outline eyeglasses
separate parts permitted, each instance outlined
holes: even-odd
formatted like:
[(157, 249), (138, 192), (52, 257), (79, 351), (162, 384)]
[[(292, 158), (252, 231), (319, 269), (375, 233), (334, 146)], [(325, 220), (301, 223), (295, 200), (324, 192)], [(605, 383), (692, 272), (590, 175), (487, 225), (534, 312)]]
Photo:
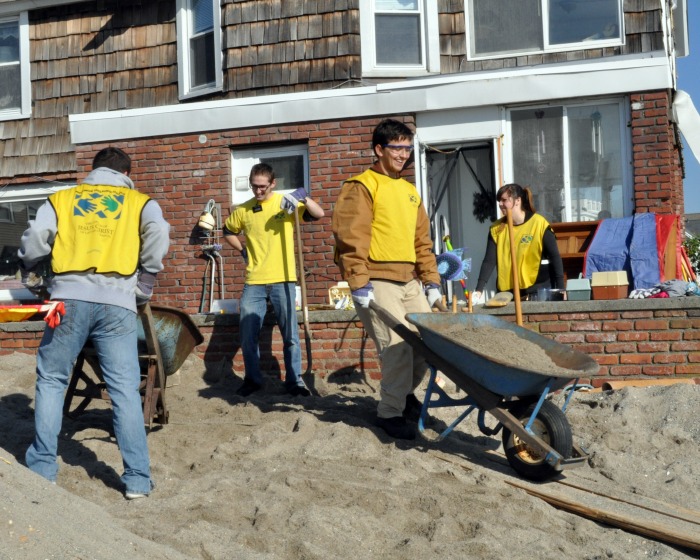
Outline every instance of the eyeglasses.
[(259, 190), (266, 190), (271, 186), (271, 182), (265, 185), (260, 185), (251, 183), (250, 185), (250, 189), (254, 191)]
[(393, 153), (398, 153), (403, 152), (410, 156), (414, 148), (414, 146), (385, 144), (381, 147), (389, 149)]

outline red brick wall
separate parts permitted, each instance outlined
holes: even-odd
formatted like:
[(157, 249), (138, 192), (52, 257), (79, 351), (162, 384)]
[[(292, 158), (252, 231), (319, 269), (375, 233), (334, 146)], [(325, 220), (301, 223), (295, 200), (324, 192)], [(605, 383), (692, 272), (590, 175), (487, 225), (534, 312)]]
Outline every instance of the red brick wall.
[(683, 180), (680, 159), (680, 141), (676, 127), (670, 120), (672, 103), (671, 91), (635, 94), (630, 95), (634, 178), (635, 213), (651, 212), (684, 215), (683, 192)]
[[(194, 313), (198, 312), (207, 261), (202, 256), (196, 225), (197, 219), (211, 198), (222, 205), (222, 220), (228, 218), (231, 202), (232, 180), (230, 174), (231, 149), (304, 141), (308, 146), (310, 168), (311, 194), (326, 212), (326, 217), (318, 222), (302, 224), (302, 242), (309, 304), (323, 304), (328, 302), (328, 288), (340, 279), (333, 257), (334, 243), (330, 225), (332, 206), (337, 198), (342, 181), (365, 170), (374, 160), (370, 146), (372, 131), (380, 119), (355, 119), (338, 122), (327, 122), (206, 133), (207, 141), (202, 145), (198, 135), (156, 138), (113, 143), (131, 155), (133, 162), (131, 175), (138, 189), (158, 200), (171, 227), (171, 250), (155, 289), (155, 301)], [(243, 286), (244, 265), (240, 256), (225, 244), (223, 249), (226, 298), (239, 298)], [(77, 146), (77, 164), (80, 178), (89, 172), (93, 155), (105, 145)], [(410, 116), (403, 119), (414, 127)]]
[[(360, 322), (310, 323), (313, 374), (325, 377), (341, 373), (358, 372), (375, 379), (380, 379), (380, 368), (373, 341), (367, 336)], [(197, 348), (196, 353), (206, 361), (223, 362), (228, 366), (232, 364), (234, 372), (241, 377), (244, 371), (243, 359), (239, 344), (238, 324), (229, 324), (210, 327), (199, 327), (206, 340)], [(284, 375), (283, 350), (282, 338), (276, 326), (269, 325), (264, 328), (260, 337), (261, 369), (270, 373)], [(302, 364), (305, 371), (308, 367), (304, 333), (300, 325), (300, 335), (302, 351)]]
[[(567, 313), (523, 314), (524, 326), (591, 356), (601, 365), (598, 376), (580, 381), (598, 386), (610, 379), (639, 378), (700, 377), (700, 302), (685, 309), (653, 309), (630, 311), (598, 311)], [(325, 377), (341, 373), (358, 372), (376, 379), (381, 376), (375, 348), (359, 322), (339, 318), (329, 322), (315, 322), (313, 311), (311, 317), (313, 373)], [(232, 316), (212, 324), (202, 323), (199, 328), (206, 339), (194, 352), (208, 362), (231, 364), (236, 375), (241, 376), (244, 370), (238, 339), (237, 317)], [(15, 352), (35, 353), (43, 331), (43, 321), (0, 324), (0, 355)], [(282, 343), (277, 327), (267, 324), (261, 334), (262, 369), (272, 374), (283, 371)], [(307, 368), (303, 328), (300, 332), (303, 368)], [(501, 315), (505, 319), (515, 321), (515, 316)]]
[(700, 309), (678, 310), (659, 310), (523, 315), (524, 326), (587, 354), (596, 360), (601, 367), (598, 376), (591, 382), (598, 387), (607, 379), (634, 377), (700, 376)]

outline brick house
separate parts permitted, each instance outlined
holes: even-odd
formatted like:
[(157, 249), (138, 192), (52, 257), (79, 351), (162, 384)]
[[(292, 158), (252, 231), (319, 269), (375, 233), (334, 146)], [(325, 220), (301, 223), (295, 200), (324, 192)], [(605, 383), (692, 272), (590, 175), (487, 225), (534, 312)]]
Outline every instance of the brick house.
[[(205, 286), (223, 296), (219, 282), (209, 283), (202, 234), (196, 226), (198, 214), (212, 205), (224, 220), (230, 207), (248, 198), (247, 172), (255, 161), (272, 161), (280, 175), (279, 188), (305, 186), (330, 214), (342, 180), (371, 165), (370, 135), (375, 124), (389, 115), (415, 126), (415, 165), (410, 172), (433, 220), (437, 251), (443, 233), (449, 231), (455, 246), (467, 246), (476, 268), (482, 260), (488, 224), (495, 215), (497, 186), (514, 181), (532, 187), (537, 210), (552, 222), (595, 221), (602, 210), (617, 218), (643, 212), (683, 214), (683, 168), (679, 130), (672, 117), (676, 81), (675, 59), (687, 53), (686, 2), (665, 0), (454, 0), (223, 0), (219, 2), (188, 0), (0, 1), (0, 77), (0, 128), (0, 238), (6, 275), (13, 273), (12, 255), (28, 217), (50, 192), (76, 184), (88, 170), (94, 152), (107, 145), (121, 146), (135, 159), (132, 175), (138, 188), (159, 200), (172, 228), (172, 251), (157, 285), (157, 302), (195, 313), (207, 309)], [(338, 281), (329, 217), (302, 229), (309, 304), (319, 306), (327, 303), (329, 287)], [(242, 286), (243, 262), (224, 248), (221, 265), (227, 297), (237, 297)], [(333, 317), (314, 326), (318, 332), (349, 319)]]

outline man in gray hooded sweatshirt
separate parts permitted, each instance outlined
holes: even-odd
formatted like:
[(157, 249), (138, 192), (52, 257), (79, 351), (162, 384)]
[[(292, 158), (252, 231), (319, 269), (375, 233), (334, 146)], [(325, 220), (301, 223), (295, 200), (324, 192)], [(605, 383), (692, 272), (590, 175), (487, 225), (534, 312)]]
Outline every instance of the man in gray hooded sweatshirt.
[(137, 343), (137, 305), (145, 304), (151, 297), (156, 278), (169, 247), (169, 227), (157, 202), (135, 190), (130, 177), (131, 159), (119, 148), (109, 147), (100, 151), (93, 160), (93, 170), (79, 186), (54, 193), (41, 207), (22, 236), (19, 253), (25, 275), (50, 257), (52, 279), (46, 281), (52, 300), (64, 302), (65, 315), (57, 326), (46, 328), (37, 355), (37, 376), (35, 406), (35, 439), (26, 454), (27, 467), (50, 481), (56, 481), (58, 435), (61, 428), (63, 396), (76, 358), (89, 339), (94, 346), (112, 403), (114, 430), (123, 461), (124, 472), (121, 478), (127, 499), (146, 497), (153, 488), (139, 386), (140, 378)]

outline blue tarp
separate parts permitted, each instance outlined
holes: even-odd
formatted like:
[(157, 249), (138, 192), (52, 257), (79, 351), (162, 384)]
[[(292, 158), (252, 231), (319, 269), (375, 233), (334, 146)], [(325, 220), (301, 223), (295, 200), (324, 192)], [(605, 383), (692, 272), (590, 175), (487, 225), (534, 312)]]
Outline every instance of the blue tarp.
[(595, 272), (619, 271), (623, 270), (627, 272), (632, 289), (645, 289), (655, 287), (660, 281), (660, 277), (656, 231), (656, 215), (651, 212), (630, 217), (604, 220), (599, 224), (592, 242), (586, 254), (585, 277), (590, 279)]

